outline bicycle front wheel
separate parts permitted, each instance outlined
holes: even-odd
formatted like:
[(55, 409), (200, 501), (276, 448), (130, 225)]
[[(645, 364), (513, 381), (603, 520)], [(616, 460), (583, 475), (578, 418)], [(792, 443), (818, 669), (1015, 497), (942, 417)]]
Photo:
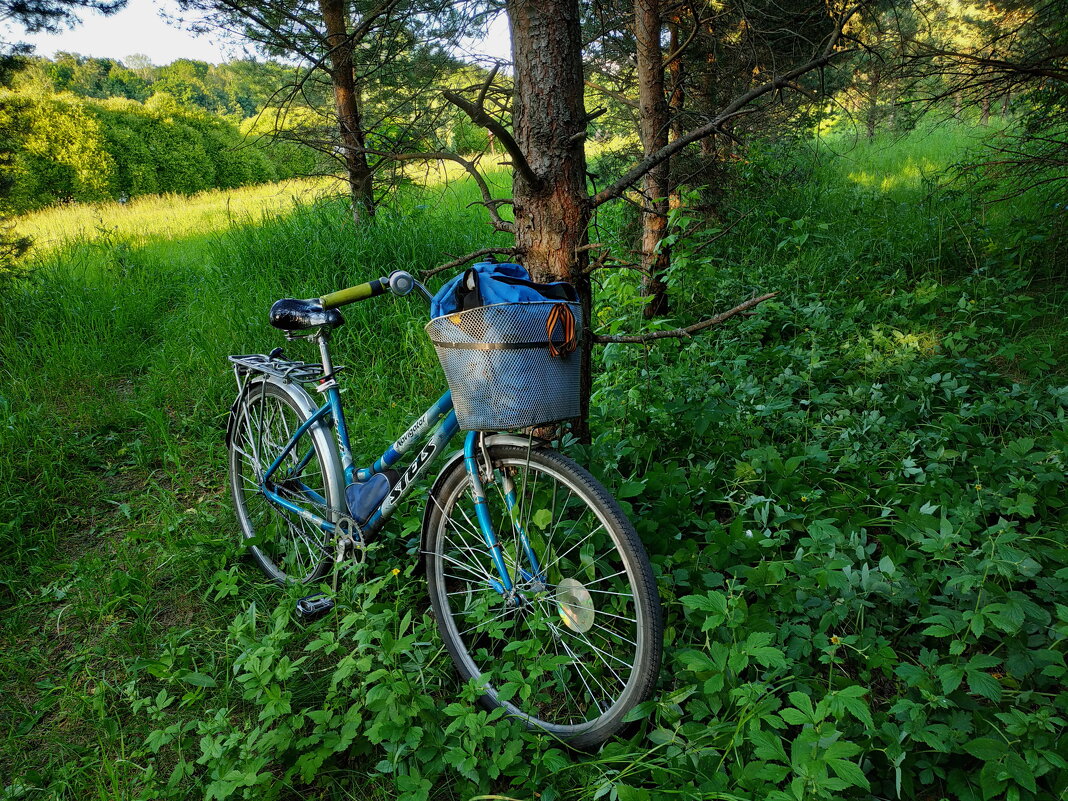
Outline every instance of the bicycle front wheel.
[[(343, 497), (342, 473), (326, 425), (316, 424), (306, 430), (277, 468), (268, 483), (264, 481), (266, 473), (307, 418), (312, 404), (296, 394), (296, 389), (269, 381), (250, 382), (233, 408), (229, 439), (229, 475), (234, 507), (243, 538), (251, 556), (269, 578), (279, 584), (317, 581), (331, 566), (330, 536), (310, 516), (329, 520)], [(267, 488), (289, 504), (282, 504), (264, 492)]]
[(463, 680), (475, 678), (484, 693), (480, 701), (488, 708), (503, 707), (508, 713), (581, 749), (599, 745), (619, 730), (628, 711), (651, 695), (659, 670), (663, 634), (660, 603), (648, 557), (633, 527), (605, 489), (585, 470), (559, 453), (497, 444), (488, 449), (493, 475), (482, 480), (502, 559), (514, 587), (507, 591), (481, 531), (471, 494), (471, 482), (462, 462), (455, 462), (431, 496), (424, 541), (430, 601), (444, 642)]

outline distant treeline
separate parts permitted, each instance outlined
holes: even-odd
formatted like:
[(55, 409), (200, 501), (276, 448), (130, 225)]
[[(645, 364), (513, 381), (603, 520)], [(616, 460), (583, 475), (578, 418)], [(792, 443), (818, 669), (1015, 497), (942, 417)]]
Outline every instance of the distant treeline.
[(247, 61), (215, 66), (184, 59), (164, 67), (153, 66), (145, 58), (131, 57), (132, 67), (112, 60), (61, 54), (54, 59), (30, 59), (15, 76), (9, 89), (0, 89), (0, 213), (22, 213), (60, 202), (120, 199), (155, 193), (192, 193), (211, 188), (229, 188), (321, 172), (329, 168), (314, 150), (294, 143), (259, 136), (254, 112), (266, 106), (274, 89), (284, 83), (286, 67), (276, 64)]
[(118, 97), (144, 102), (157, 93), (169, 95), (185, 107), (197, 107), (214, 114), (249, 118), (266, 106), (274, 93), (293, 80), (294, 68), (272, 61), (238, 60), (218, 65), (191, 59), (178, 59), (168, 65), (154, 65), (146, 55), (133, 55), (122, 61), (61, 52), (51, 59), (40, 57), (26, 57), (14, 81), (14, 89), (30, 93), (71, 93), (81, 97), (100, 99)]
[(11, 184), (4, 202), (10, 212), (20, 213), (65, 201), (89, 201), (126, 198), (150, 193), (192, 193), (211, 188), (230, 188), (318, 172), (319, 156), (312, 150), (295, 144), (261, 139), (253, 133), (250, 119), (244, 125), (197, 110), (185, 109), (168, 96), (156, 94), (145, 103), (124, 99), (93, 100), (69, 95), (32, 95), (0, 90), (0, 128), (6, 132), (11, 155), (7, 168)]

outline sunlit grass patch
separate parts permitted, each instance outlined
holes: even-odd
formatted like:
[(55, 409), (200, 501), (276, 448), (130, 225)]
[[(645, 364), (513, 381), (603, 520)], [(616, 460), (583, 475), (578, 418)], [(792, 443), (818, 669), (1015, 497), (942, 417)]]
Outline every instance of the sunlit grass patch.
[(145, 244), (152, 240), (178, 238), (205, 234), (224, 229), (235, 223), (259, 222), (264, 216), (287, 211), (298, 203), (311, 201), (326, 194), (342, 191), (342, 184), (333, 177), (315, 177), (235, 189), (211, 190), (188, 196), (170, 194), (141, 196), (124, 203), (114, 201), (57, 206), (16, 218), (14, 224), (17, 232), (34, 240), (33, 251), (39, 254), (58, 248), (74, 240), (95, 240), (105, 237), (117, 237), (134, 244)]

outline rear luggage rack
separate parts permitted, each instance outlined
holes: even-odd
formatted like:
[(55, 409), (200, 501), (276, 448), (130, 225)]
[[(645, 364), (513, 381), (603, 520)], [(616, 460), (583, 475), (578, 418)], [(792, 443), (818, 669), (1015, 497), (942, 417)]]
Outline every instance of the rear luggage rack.
[[(252, 373), (259, 373), (278, 378), (285, 382), (316, 383), (328, 377), (324, 375), (323, 365), (319, 363), (306, 363), (263, 354), (250, 354), (248, 355), (232, 355), (228, 357), (239, 377)], [(341, 368), (335, 368), (334, 374)]]

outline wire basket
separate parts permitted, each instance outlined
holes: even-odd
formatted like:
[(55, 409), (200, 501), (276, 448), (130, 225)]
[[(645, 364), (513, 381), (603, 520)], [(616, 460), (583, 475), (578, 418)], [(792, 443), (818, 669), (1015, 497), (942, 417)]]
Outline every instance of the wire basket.
[[(501, 430), (534, 426), (578, 416), (580, 412), (580, 348), (555, 356), (551, 355), (548, 328), (554, 307), (566, 306), (575, 320), (575, 332), (583, 330), (579, 303), (541, 302), (495, 304), (434, 318), (425, 326), (447, 377), (460, 429), (467, 430)], [(554, 323), (553, 342), (558, 351), (564, 343), (564, 334)]]

